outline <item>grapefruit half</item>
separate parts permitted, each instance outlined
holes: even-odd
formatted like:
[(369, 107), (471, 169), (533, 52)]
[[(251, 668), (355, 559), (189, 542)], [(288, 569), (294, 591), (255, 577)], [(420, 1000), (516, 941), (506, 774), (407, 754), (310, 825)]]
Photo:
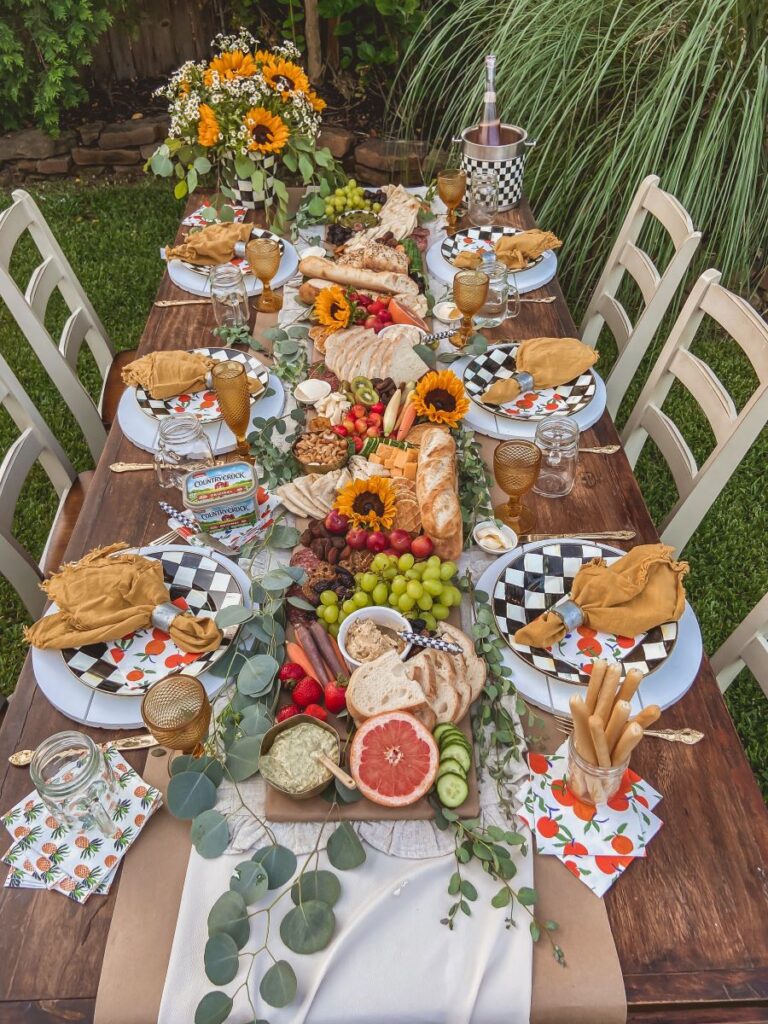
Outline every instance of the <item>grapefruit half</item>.
[(369, 719), (356, 731), (351, 745), (349, 761), (351, 772), (361, 793), (371, 801), (384, 806), (395, 807), (410, 805), (424, 796), (434, 782), (439, 763), (439, 749), (432, 735), (420, 721), (407, 712), (392, 712), (376, 715)]

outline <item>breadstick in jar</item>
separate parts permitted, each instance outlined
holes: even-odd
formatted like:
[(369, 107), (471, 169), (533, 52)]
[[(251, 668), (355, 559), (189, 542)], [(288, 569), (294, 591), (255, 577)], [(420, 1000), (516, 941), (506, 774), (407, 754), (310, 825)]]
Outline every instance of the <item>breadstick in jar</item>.
[(612, 762), (613, 766), (617, 766), (629, 760), (631, 753), (643, 738), (644, 732), (643, 727), (636, 722), (627, 724), (614, 749), (612, 757)]
[(589, 716), (589, 727), (591, 736), (597, 756), (597, 763), (602, 768), (611, 768), (611, 757), (607, 742), (602, 719), (597, 715)]
[(602, 659), (597, 659), (592, 662), (592, 669), (586, 695), (584, 699), (590, 714), (594, 713), (598, 698), (606, 671), (608, 667), (608, 663)]
[(634, 695), (643, 679), (644, 675), (642, 671), (633, 667), (628, 671), (619, 693), (618, 699), (630, 701)]
[(621, 665), (617, 663), (613, 663), (607, 669), (602, 684), (595, 709), (593, 714), (600, 718), (605, 727), (610, 717), (615, 697), (618, 683), (621, 672)]
[(590, 733), (589, 724), (589, 710), (583, 698), (577, 694), (570, 698), (569, 703), (574, 726), (574, 745), (577, 752), (582, 759), (594, 765), (598, 763)]
[(605, 728), (606, 739), (609, 751), (613, 750), (629, 718), (631, 710), (630, 702), (618, 699), (615, 703), (608, 722)]
[(661, 708), (657, 705), (649, 705), (641, 711), (629, 721), (642, 725), (641, 726), (645, 729), (655, 723), (659, 718), (661, 714)]

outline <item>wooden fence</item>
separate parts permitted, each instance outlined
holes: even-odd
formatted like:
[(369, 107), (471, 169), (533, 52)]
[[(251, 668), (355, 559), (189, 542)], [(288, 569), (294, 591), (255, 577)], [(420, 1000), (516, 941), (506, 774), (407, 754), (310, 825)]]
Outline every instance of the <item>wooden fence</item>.
[(188, 59), (199, 59), (208, 56), (210, 39), (222, 28), (219, 0), (140, 0), (137, 10), (132, 4), (129, 19), (117, 17), (109, 30), (103, 35), (94, 48), (91, 72), (94, 81), (100, 88), (108, 89), (110, 83), (162, 77)]

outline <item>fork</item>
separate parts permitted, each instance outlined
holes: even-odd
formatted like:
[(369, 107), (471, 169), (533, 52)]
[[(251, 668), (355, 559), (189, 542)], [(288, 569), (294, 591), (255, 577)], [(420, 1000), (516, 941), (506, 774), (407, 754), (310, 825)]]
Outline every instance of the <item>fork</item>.
[(172, 543), (177, 540), (184, 540), (175, 530), (172, 530), (167, 533), (149, 541), (149, 546), (160, 546), (166, 544)]
[[(644, 735), (662, 739), (671, 742), (678, 742), (693, 746), (704, 738), (704, 733), (688, 727), (680, 729), (644, 730)], [(571, 735), (574, 727), (571, 719), (554, 712), (553, 716), (559, 731), (567, 736)]]

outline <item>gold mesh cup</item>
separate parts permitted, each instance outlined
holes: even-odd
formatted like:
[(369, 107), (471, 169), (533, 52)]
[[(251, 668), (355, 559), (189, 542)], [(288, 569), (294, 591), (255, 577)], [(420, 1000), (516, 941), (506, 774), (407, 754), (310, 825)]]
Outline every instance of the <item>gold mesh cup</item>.
[(172, 674), (158, 681), (143, 697), (141, 711), (143, 721), (158, 743), (171, 749), (189, 753), (193, 753), (207, 736), (211, 715), (211, 706), (204, 688), (197, 678), (183, 674)]
[(450, 337), (451, 344), (458, 348), (464, 348), (473, 330), (473, 317), (484, 305), (488, 294), (489, 284), (489, 276), (484, 272), (473, 270), (461, 270), (456, 273), (453, 280), (453, 296), (455, 305), (462, 314), (462, 320), (458, 332)]
[(215, 365), (211, 371), (214, 389), (216, 393), (224, 420), (236, 437), (238, 454), (247, 457), (251, 456), (246, 436), (250, 422), (250, 396), (245, 365), (232, 360), (228, 360)]
[(495, 507), (494, 511), (495, 515), (513, 529), (518, 535), (530, 532), (535, 520), (533, 513), (521, 501), (522, 496), (532, 488), (538, 476), (541, 460), (541, 450), (532, 442), (521, 440), (508, 440), (500, 443), (495, 449), (493, 466), (495, 479), (500, 487), (509, 497), (509, 502)]
[(466, 188), (466, 173), (458, 168), (447, 168), (437, 174), (437, 190), (440, 198), (448, 209), (447, 232), (450, 236), (455, 233), (457, 226), (456, 209), (463, 199)]
[(277, 272), (281, 261), (280, 247), (277, 240), (268, 238), (250, 240), (246, 246), (246, 257), (252, 271), (261, 281), (263, 288), (262, 292), (255, 300), (256, 309), (261, 312), (278, 312), (282, 307), (282, 297), (271, 289), (270, 282)]

